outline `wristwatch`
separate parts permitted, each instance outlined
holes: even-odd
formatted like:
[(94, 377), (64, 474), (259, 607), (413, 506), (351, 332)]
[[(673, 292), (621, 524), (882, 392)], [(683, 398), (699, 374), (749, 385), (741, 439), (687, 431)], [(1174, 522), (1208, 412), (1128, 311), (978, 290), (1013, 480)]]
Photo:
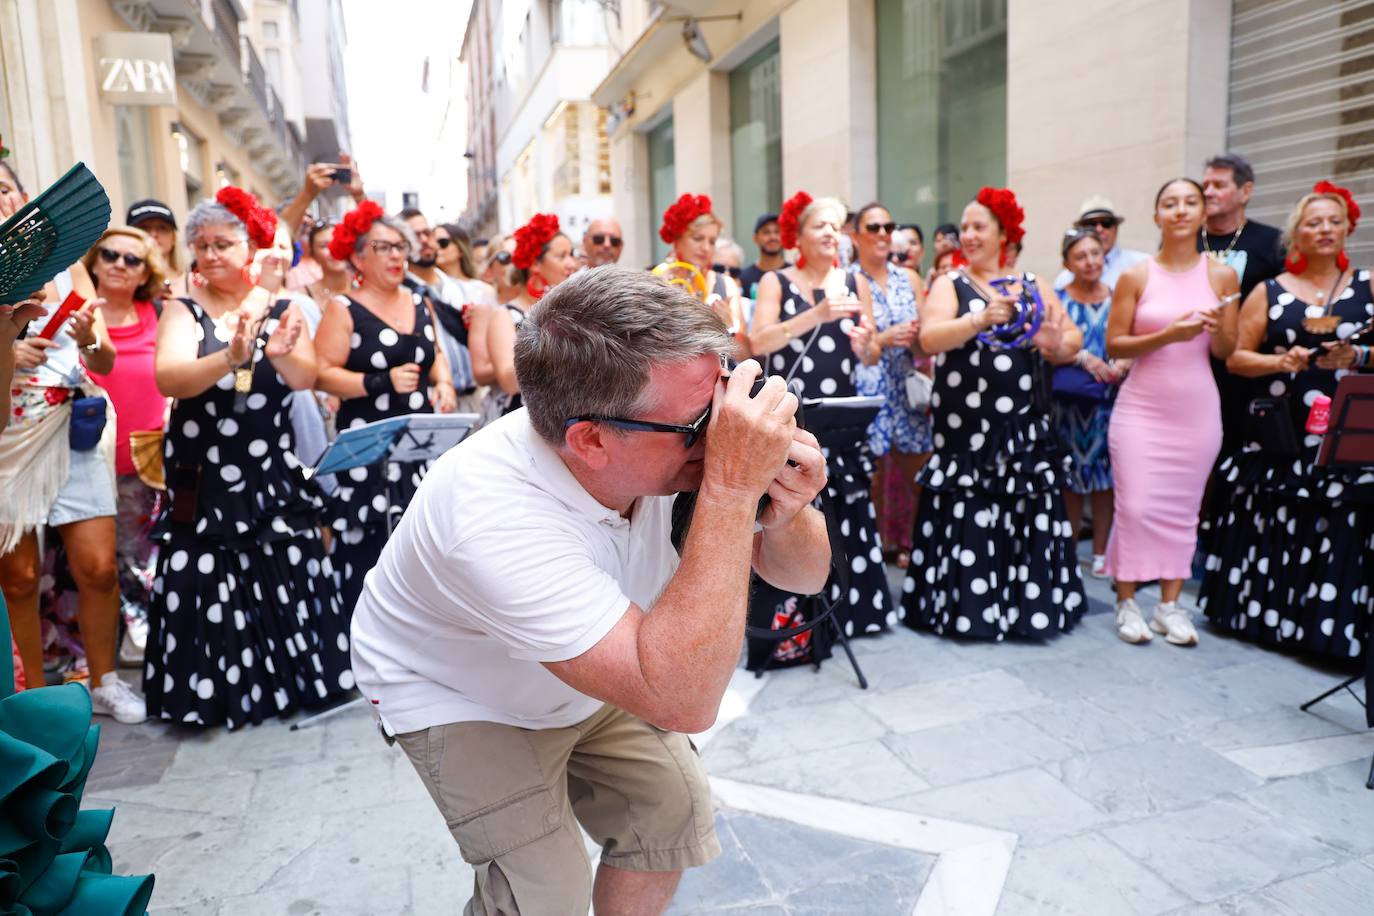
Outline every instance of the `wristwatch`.
[(99, 351), (101, 344), (98, 338), (91, 343), (80, 348), (87, 353), (95, 353)]

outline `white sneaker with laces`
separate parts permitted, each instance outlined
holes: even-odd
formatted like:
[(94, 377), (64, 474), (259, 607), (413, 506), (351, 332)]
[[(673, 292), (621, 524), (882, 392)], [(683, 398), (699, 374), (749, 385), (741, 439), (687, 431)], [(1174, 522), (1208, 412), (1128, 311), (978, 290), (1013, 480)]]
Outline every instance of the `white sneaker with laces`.
[(1182, 646), (1197, 645), (1198, 635), (1192, 621), (1190, 612), (1181, 606), (1175, 600), (1171, 602), (1162, 602), (1158, 605), (1150, 622), (1150, 628), (1164, 636), (1170, 644)]
[(1090, 574), (1093, 578), (1100, 579), (1111, 578), (1105, 569), (1105, 555), (1094, 554), (1091, 561)]
[(1134, 644), (1149, 642), (1152, 638), (1151, 632), (1144, 619), (1137, 602), (1131, 597), (1118, 602), (1116, 612), (1116, 620), (1118, 635), (1123, 641)]
[(103, 675), (99, 686), (90, 689), (93, 714), (111, 716), (121, 723), (128, 724), (139, 724), (148, 718), (144, 699), (140, 696), (126, 683), (120, 679), (117, 673), (112, 671)]

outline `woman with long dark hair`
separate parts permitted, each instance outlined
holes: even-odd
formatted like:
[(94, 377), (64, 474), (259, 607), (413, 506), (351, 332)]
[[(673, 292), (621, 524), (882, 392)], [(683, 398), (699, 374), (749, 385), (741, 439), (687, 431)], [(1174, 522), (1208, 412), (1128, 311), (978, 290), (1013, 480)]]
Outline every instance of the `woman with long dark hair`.
[[(1221, 447), (1222, 435), (1219, 393), (1207, 358), (1227, 359), (1236, 342), (1238, 285), (1235, 271), (1198, 253), (1196, 240), (1204, 220), (1204, 191), (1193, 179), (1179, 178), (1163, 184), (1156, 196), (1153, 219), (1162, 232), (1159, 253), (1125, 271), (1115, 286), (1107, 336), (1108, 357), (1135, 361), (1115, 403), (1109, 433), (1115, 512), (1104, 569), (1116, 579), (1118, 636), (1131, 644), (1150, 641), (1152, 630), (1174, 645), (1196, 645), (1197, 633), (1188, 610), (1179, 603), (1183, 582), (1190, 576), (1196, 547), (1199, 513), (1207, 479)], [(1139, 583), (1160, 580), (1161, 600), (1147, 624), (1135, 597)]]

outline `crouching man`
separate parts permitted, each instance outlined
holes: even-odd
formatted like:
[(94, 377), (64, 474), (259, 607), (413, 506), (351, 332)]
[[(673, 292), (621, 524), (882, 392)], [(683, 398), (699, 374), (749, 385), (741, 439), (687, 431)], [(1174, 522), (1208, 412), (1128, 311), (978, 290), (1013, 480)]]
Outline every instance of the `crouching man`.
[[(681, 290), (641, 271), (605, 266), (580, 273), (551, 290), (519, 327), (515, 366), (525, 406), (472, 436), (435, 463), (367, 581), (353, 619), (353, 662), (359, 687), (416, 768), (477, 878), (468, 914), (558, 914), (660, 914), (671, 900), (683, 869), (707, 863), (719, 853), (705, 771), (686, 735), (711, 726), (742, 648), (750, 569), (783, 590), (814, 594), (826, 581), (830, 557), (823, 517), (809, 505), (825, 484), (825, 463), (815, 438), (795, 425), (796, 399), (776, 377), (750, 397), (760, 366), (747, 360), (726, 380), (721, 364), (734, 342), (713, 314)], [(700, 490), (680, 559), (669, 540), (673, 493)], [(578, 824), (603, 848), (593, 882)], [(756, 523), (757, 505), (765, 491), (772, 501)]]

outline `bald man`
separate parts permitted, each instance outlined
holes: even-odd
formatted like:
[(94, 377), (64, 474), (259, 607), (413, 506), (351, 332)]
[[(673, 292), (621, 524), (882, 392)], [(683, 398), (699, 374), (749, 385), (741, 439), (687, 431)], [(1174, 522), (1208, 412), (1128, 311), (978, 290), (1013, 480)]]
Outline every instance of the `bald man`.
[(595, 267), (618, 262), (623, 251), (623, 234), (619, 222), (610, 216), (592, 220), (583, 235), (582, 245), (588, 267)]

